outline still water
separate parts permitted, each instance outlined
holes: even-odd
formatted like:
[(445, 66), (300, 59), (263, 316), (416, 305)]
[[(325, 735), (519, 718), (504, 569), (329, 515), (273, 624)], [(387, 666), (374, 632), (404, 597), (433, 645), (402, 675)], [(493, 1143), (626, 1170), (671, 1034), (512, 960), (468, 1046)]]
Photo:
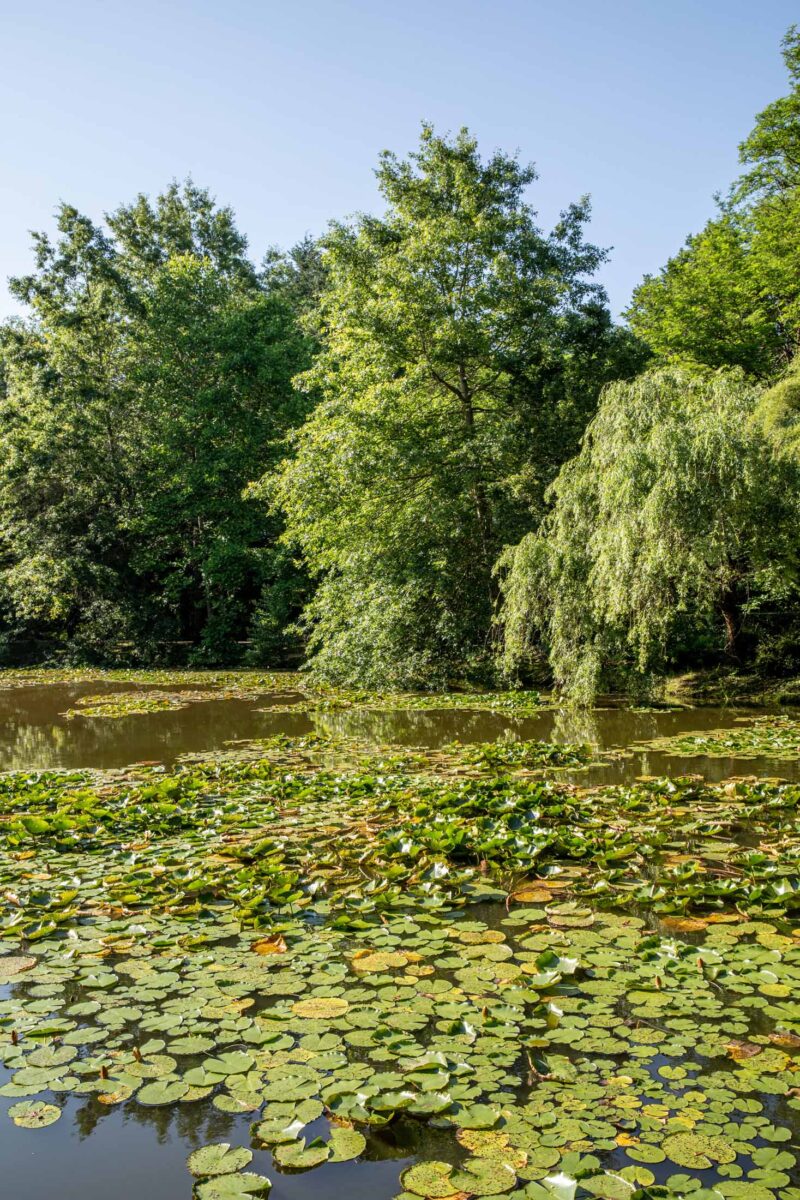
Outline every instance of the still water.
[(185, 708), (116, 718), (79, 716), (71, 719), (63, 715), (84, 696), (149, 690), (128, 684), (94, 683), (25, 686), (0, 692), (0, 771), (57, 768), (116, 768), (143, 761), (172, 762), (181, 755), (222, 749), (230, 742), (283, 734), (336, 733), (373, 743), (437, 748), (454, 741), (484, 742), (510, 734), (520, 738), (596, 744), (600, 749), (629, 748), (632, 756), (567, 777), (583, 783), (624, 783), (642, 775), (678, 775), (697, 772), (713, 782), (741, 774), (800, 779), (800, 763), (777, 760), (671, 756), (636, 747), (635, 743), (694, 730), (710, 730), (735, 726), (737, 719), (754, 711), (712, 707), (671, 711), (639, 711), (616, 707), (583, 712), (551, 711), (523, 718), (501, 713), (433, 710), (382, 712), (347, 710), (334, 712), (270, 711), (302, 702), (297, 692), (195, 702)]

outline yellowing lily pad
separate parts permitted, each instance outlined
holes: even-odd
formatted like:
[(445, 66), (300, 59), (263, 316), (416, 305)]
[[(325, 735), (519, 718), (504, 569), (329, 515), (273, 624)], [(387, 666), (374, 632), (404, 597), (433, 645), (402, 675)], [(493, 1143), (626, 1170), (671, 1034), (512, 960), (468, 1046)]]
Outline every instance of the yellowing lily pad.
[(238, 1200), (242, 1197), (249, 1197), (255, 1195), (263, 1195), (271, 1189), (271, 1182), (267, 1177), (248, 1172), (240, 1174), (228, 1174), (213, 1178), (199, 1184), (196, 1193), (198, 1200)]
[(27, 1129), (41, 1129), (53, 1124), (60, 1118), (62, 1112), (61, 1108), (51, 1104), (40, 1102), (21, 1102), (10, 1107), (8, 1113), (15, 1125)]
[(429, 1200), (446, 1200), (457, 1192), (451, 1181), (452, 1165), (444, 1162), (433, 1160), (416, 1164), (402, 1173), (401, 1184), (406, 1191)]
[(292, 1011), (295, 1015), (306, 1018), (322, 1019), (339, 1017), (348, 1010), (350, 1006), (348, 1001), (340, 997), (311, 997), (304, 1000), (296, 1001), (292, 1006)]
[(9, 979), (36, 966), (37, 960), (34, 956), (4, 955), (0, 957), (0, 984)]

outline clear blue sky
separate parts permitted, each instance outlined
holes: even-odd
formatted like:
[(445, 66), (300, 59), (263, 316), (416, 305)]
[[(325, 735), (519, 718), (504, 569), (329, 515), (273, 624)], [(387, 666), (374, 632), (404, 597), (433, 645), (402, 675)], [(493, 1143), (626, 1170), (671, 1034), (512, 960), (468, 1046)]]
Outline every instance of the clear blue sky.
[[(256, 261), (270, 244), (290, 245), (306, 233), (320, 233), (330, 218), (379, 207), (372, 170), (382, 147), (404, 152), (414, 146), (422, 118), (445, 130), (468, 124), (487, 151), (500, 146), (535, 162), (541, 176), (530, 195), (544, 225), (552, 224), (560, 208), (586, 191), (593, 195), (592, 239), (615, 249), (603, 276), (615, 310), (622, 309), (643, 272), (656, 270), (713, 211), (712, 195), (735, 176), (737, 147), (758, 109), (787, 90), (779, 40), (800, 11), (795, 0), (394, 0), (106, 0), (3, 0), (0, 88), (0, 278), (24, 271), (30, 263), (29, 229), (52, 229), (54, 206), (63, 198), (95, 217), (142, 192), (155, 193), (172, 179), (190, 175), (235, 209)], [(12, 301), (2, 288), (0, 314), (12, 311)]]

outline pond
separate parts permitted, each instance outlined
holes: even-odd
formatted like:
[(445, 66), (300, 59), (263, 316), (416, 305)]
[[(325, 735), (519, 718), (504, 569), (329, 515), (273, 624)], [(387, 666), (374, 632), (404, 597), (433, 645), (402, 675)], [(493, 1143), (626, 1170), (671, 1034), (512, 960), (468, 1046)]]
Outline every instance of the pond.
[[(714, 707), (635, 711), (620, 705), (589, 711), (552, 710), (525, 717), (497, 711), (455, 711), (448, 709), (377, 711), (360, 709), (304, 711), (304, 695), (292, 689), (290, 676), (284, 689), (246, 696), (190, 702), (186, 707), (119, 717), (65, 716), (89, 697), (157, 693), (157, 685), (103, 682), (37, 684), (0, 690), (0, 771), (121, 767), (136, 762), (157, 760), (170, 764), (182, 755), (218, 750), (234, 741), (270, 737), (279, 733), (298, 738), (312, 733), (337, 734), (376, 745), (439, 747), (454, 742), (492, 742), (510, 733), (519, 738), (596, 744), (602, 749), (629, 748), (631, 755), (580, 773), (581, 780), (599, 783), (626, 783), (642, 775), (675, 775), (696, 772), (715, 782), (740, 773), (800, 779), (800, 758), (739, 757), (734, 753), (719, 758), (702, 755), (681, 757), (636, 745), (659, 738), (677, 736), (688, 731), (733, 728), (754, 710)], [(173, 695), (190, 690), (190, 685), (173, 685)]]
[(688, 1198), (695, 1200), (800, 1199), (800, 821), (800, 723), (780, 713), (712, 709), (560, 711), (546, 700), (450, 699), (393, 709), (387, 698), (316, 696), (293, 677), (237, 680), (77, 678), (10, 678), (0, 698), (0, 892), (4, 896), (0, 948), (0, 1145), (4, 1197), (38, 1200), (57, 1194), (70, 1200), (211, 1200), (269, 1194), (274, 1200), (508, 1197), (517, 1200)]

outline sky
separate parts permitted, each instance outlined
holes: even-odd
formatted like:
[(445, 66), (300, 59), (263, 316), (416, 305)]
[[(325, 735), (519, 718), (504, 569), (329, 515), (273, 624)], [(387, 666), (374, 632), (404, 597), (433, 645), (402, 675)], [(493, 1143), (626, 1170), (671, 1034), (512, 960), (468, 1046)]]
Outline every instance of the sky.
[[(536, 164), (539, 176), (528, 197), (547, 229), (563, 207), (587, 192), (593, 199), (592, 240), (613, 250), (601, 276), (616, 314), (623, 310), (642, 275), (657, 270), (714, 212), (714, 193), (727, 187), (737, 173), (737, 148), (758, 111), (788, 89), (779, 40), (800, 11), (796, 0), (397, 0), (75, 0), (0, 0), (0, 281), (31, 268), (30, 230), (53, 231), (56, 204), (66, 200), (96, 219), (142, 192), (155, 195), (173, 180), (190, 176), (235, 210), (256, 262), (271, 245), (287, 246), (356, 211), (381, 211), (373, 170), (381, 149), (413, 150), (423, 119), (445, 132), (468, 126), (486, 153), (500, 147)], [(19, 310), (2, 285), (0, 316)]]

